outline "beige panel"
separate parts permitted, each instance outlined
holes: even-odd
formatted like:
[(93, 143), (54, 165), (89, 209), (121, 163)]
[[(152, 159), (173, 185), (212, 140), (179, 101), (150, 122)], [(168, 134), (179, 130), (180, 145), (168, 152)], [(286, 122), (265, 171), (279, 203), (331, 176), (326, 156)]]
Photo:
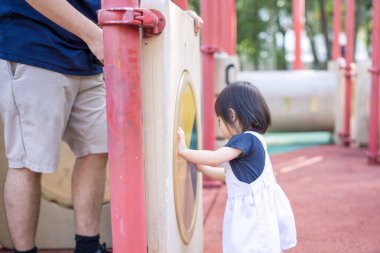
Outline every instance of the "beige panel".
[[(173, 177), (173, 162), (174, 124), (176, 100), (183, 70), (188, 70), (192, 77), (195, 95), (198, 101), (197, 106), (200, 113), (200, 103), (201, 93), (199, 37), (195, 37), (193, 32), (193, 20), (186, 14), (170, 1), (159, 0), (153, 1), (143, 1), (141, 3), (142, 7), (158, 9), (166, 16), (167, 26), (162, 34), (157, 37), (143, 39), (142, 46), (142, 57), (143, 99), (145, 170), (147, 218), (147, 229), (148, 249), (149, 253), (179, 253), (183, 252), (190, 253), (198, 253), (203, 252), (203, 238), (202, 205), (198, 204), (193, 236), (187, 245), (181, 238), (177, 224), (174, 200)], [(202, 195), (200, 192), (198, 202), (202, 204)]]

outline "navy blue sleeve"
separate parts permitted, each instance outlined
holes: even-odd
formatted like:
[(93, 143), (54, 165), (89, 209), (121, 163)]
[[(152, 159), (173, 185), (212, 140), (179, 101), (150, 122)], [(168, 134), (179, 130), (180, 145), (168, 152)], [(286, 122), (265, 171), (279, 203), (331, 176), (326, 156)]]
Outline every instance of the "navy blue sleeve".
[(227, 147), (229, 147), (241, 150), (242, 151), (242, 155), (240, 157), (248, 154), (250, 150), (251, 150), (254, 143), (254, 139), (253, 139), (251, 134), (247, 133), (241, 133), (232, 137), (225, 145)]

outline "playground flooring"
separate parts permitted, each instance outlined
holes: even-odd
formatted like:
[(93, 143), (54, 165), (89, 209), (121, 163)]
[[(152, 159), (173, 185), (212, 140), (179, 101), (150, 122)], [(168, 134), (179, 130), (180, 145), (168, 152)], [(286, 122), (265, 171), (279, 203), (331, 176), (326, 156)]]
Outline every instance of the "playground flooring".
[[(298, 238), (298, 245), (293, 249), (285, 251), (291, 253), (380, 253), (380, 165), (367, 165), (365, 155), (365, 150), (328, 145), (319, 145), (279, 154), (273, 154), (272, 159), (276, 175), (279, 183), (287, 194), (291, 202), (296, 219)], [(224, 185), (218, 188), (205, 188), (203, 192), (204, 200), (204, 253), (222, 253), (222, 228), (224, 208), (226, 197), (226, 190)], [(72, 250), (41, 250), (45, 253), (68, 253)], [(1, 253), (10, 252), (1, 249)]]

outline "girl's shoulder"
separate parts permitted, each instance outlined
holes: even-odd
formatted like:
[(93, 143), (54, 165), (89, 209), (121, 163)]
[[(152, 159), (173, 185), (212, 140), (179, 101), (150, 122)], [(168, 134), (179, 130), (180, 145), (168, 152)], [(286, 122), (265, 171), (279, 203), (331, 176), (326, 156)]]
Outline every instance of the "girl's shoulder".
[(247, 132), (240, 133), (233, 136), (225, 145), (227, 147), (236, 148), (242, 150), (243, 154), (247, 154), (248, 153), (256, 147), (261, 146), (266, 147), (263, 137), (259, 134), (255, 132), (251, 131), (247, 131)]

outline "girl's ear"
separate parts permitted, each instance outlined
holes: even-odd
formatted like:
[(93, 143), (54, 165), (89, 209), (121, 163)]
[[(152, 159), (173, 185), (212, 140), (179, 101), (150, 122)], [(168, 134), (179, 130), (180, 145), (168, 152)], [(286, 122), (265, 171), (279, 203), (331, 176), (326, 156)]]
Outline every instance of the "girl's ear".
[(236, 114), (234, 110), (231, 108), (229, 108), (228, 111), (229, 117), (231, 121), (231, 122), (235, 122), (236, 118)]

